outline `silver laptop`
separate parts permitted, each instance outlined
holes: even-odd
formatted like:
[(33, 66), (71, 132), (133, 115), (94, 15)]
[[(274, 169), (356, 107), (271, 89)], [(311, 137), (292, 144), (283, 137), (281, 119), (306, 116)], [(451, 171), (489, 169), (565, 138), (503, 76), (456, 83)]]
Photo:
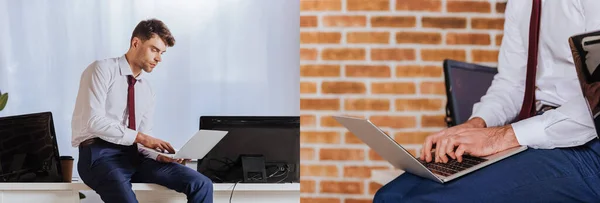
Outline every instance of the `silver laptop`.
[(205, 130), (199, 130), (178, 150), (173, 154), (160, 152), (156, 150), (148, 148), (139, 144), (138, 147), (145, 148), (148, 152), (153, 153), (174, 159), (202, 159), (210, 150), (216, 146), (220, 141), (229, 131)]
[(333, 116), (335, 120), (344, 126), (356, 136), (360, 139), (384, 159), (391, 163), (395, 168), (403, 170), (412, 174), (416, 175), (436, 181), (440, 183), (445, 183), (510, 156), (523, 151), (528, 147), (522, 146), (513, 148), (485, 157), (474, 157), (463, 154), (463, 161), (459, 162), (453, 159), (449, 159), (448, 163), (438, 163), (432, 162), (428, 163), (419, 159), (414, 157), (391, 137), (386, 134), (369, 120), (358, 118), (342, 116)]

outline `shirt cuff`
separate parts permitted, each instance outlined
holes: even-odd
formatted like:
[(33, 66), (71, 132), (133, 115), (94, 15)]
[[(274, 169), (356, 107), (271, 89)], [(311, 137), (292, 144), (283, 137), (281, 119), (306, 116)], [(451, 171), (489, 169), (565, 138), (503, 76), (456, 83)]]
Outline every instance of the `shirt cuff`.
[(499, 120), (498, 116), (496, 116), (493, 112), (487, 111), (474, 111), (472, 115), (470, 116), (469, 120), (476, 117), (479, 117), (484, 120), (487, 127), (495, 127), (504, 125), (504, 123), (503, 122)]
[(127, 128), (126, 127), (125, 132), (123, 138), (121, 142), (123, 142), (120, 144), (128, 146), (133, 145), (137, 136), (138, 132), (134, 130)]
[(511, 124), (511, 125), (515, 134), (516, 138), (520, 145), (524, 145), (529, 146), (533, 148), (549, 148), (553, 145), (546, 138), (545, 126), (543, 122), (543, 115), (538, 115), (540, 116), (536, 116), (517, 122)]

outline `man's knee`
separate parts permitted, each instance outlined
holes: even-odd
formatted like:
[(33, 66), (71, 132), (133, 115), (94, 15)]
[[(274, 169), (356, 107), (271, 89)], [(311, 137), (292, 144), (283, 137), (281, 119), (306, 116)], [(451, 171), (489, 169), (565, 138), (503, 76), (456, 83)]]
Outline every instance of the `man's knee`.
[(203, 190), (208, 192), (212, 192), (213, 190), (213, 182), (207, 177), (203, 175), (199, 174), (195, 176), (193, 177), (195, 178), (190, 178), (188, 183), (187, 183), (192, 190)]
[(390, 185), (388, 184), (389, 185), (384, 185), (384, 186), (377, 190), (374, 196), (373, 203), (378, 203), (391, 202), (389, 201), (390, 195)]

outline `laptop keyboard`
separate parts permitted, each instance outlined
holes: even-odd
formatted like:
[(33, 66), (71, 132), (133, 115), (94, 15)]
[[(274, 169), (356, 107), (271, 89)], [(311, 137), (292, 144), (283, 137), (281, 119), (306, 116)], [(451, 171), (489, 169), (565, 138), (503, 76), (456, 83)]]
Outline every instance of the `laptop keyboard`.
[(462, 162), (458, 162), (457, 160), (449, 158), (448, 163), (436, 163), (433, 161), (428, 163), (419, 159), (418, 159), (423, 165), (429, 169), (434, 173), (445, 176), (449, 176), (459, 172), (465, 170), (485, 161), (486, 159), (466, 155), (462, 155)]

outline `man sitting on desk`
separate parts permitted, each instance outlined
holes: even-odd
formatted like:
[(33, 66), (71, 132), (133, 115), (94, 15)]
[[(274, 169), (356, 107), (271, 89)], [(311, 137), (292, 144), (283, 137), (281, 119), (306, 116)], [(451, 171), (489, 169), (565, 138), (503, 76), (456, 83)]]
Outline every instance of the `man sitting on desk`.
[(155, 95), (145, 74), (151, 72), (161, 60), (161, 56), (166, 50), (167, 46), (172, 47), (175, 41), (166, 25), (154, 18), (139, 23), (134, 29), (127, 53), (120, 57), (95, 61), (86, 68), (82, 75), (72, 120), (72, 145), (79, 148), (78, 170), (83, 182), (98, 193), (104, 202), (116, 202), (120, 203), (137, 202), (131, 182), (155, 183), (185, 194), (189, 202), (213, 202), (212, 180), (185, 165), (183, 160), (175, 160), (159, 155), (151, 155), (137, 145), (142, 145), (152, 149), (158, 149), (174, 153), (174, 150), (169, 143), (151, 136), (154, 121)]

